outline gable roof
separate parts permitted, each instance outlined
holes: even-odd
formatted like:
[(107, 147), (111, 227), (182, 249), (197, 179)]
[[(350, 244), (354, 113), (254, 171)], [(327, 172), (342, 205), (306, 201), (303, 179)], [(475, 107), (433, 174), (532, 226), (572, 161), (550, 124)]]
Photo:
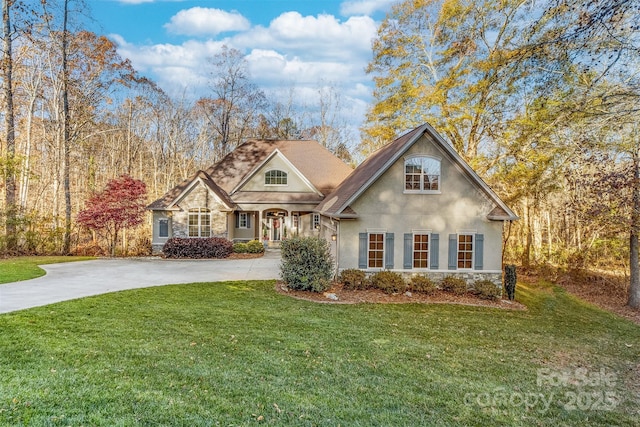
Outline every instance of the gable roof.
[[(169, 191), (159, 199), (150, 204), (146, 209), (155, 210), (161, 210), (170, 209), (173, 204), (194, 182), (198, 177), (227, 204), (231, 207), (235, 207), (233, 200), (233, 192), (241, 183), (267, 160), (276, 150), (286, 158), (311, 184), (314, 188), (324, 195), (329, 194), (352, 172), (352, 168), (339, 159), (316, 141), (308, 140), (250, 140), (236, 147), (233, 151), (204, 171), (200, 171)], [(313, 193), (312, 202), (317, 202), (322, 196)]]
[(315, 188), (324, 194), (327, 194), (337, 187), (353, 170), (316, 141), (308, 140), (251, 140), (242, 144), (218, 162), (209, 168), (207, 172), (216, 183), (229, 194), (243, 181), (245, 177), (262, 164), (276, 149), (304, 176), (308, 179)]
[(428, 134), (438, 147), (443, 150), (481, 192), (493, 202), (496, 206), (486, 218), (493, 220), (518, 220), (517, 216), (477, 174), (447, 142), (428, 124), (423, 124), (386, 145), (374, 153), (351, 173), (334, 192), (330, 194), (316, 207), (316, 211), (324, 215), (339, 218), (352, 218), (358, 216), (349, 206), (360, 196), (405, 153), (417, 141), (424, 135)]
[(219, 198), (228, 209), (232, 209), (236, 206), (227, 193), (218, 186), (205, 171), (200, 170), (190, 177), (166, 193), (159, 199), (147, 206), (147, 210), (168, 210), (179, 209), (174, 206), (193, 188), (196, 183), (201, 182)]

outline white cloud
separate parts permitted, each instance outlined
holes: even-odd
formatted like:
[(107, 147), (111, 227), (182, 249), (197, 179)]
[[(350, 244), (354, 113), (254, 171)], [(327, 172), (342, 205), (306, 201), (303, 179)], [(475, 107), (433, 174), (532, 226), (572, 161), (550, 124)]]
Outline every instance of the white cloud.
[(370, 17), (353, 17), (342, 23), (332, 15), (303, 16), (297, 12), (287, 12), (272, 20), (268, 28), (257, 26), (246, 32), (233, 37), (233, 43), (238, 46), (247, 49), (255, 48), (274, 49), (306, 59), (313, 60), (325, 59), (329, 60), (356, 61), (369, 58), (370, 54), (371, 40), (375, 37), (377, 28), (375, 23)]
[(345, 16), (360, 15), (371, 15), (375, 12), (383, 12), (388, 10), (392, 4), (397, 2), (397, 0), (350, 0), (352, 1), (347, 1), (341, 4), (340, 9), (341, 14)]
[[(376, 36), (376, 22), (368, 16), (352, 16), (344, 22), (332, 15), (304, 16), (297, 12), (286, 12), (272, 20), (268, 26), (248, 27), (226, 37), (214, 37), (222, 31), (219, 10), (211, 15), (216, 23), (198, 23), (192, 8), (175, 15), (165, 27), (184, 33), (187, 25), (192, 27), (191, 34), (208, 34), (212, 37), (208, 40), (194, 39), (178, 44), (153, 44), (141, 45), (129, 43), (120, 36), (112, 36), (121, 55), (130, 59), (136, 69), (152, 78), (171, 96), (183, 96), (186, 89), (195, 98), (208, 95), (207, 81), (210, 77), (208, 60), (220, 51), (223, 45), (245, 52), (253, 81), (274, 100), (282, 98), (283, 103), (294, 87), (300, 104), (313, 105), (318, 103), (318, 90), (321, 85), (330, 85), (343, 96), (345, 117), (356, 129), (364, 115), (371, 96), (370, 80), (364, 70), (371, 57), (371, 40)], [(237, 30), (245, 24), (234, 24)], [(208, 13), (216, 9), (206, 9)]]
[(234, 31), (247, 31), (250, 27), (250, 23), (246, 18), (236, 11), (228, 12), (218, 9), (213, 8), (193, 7), (193, 8), (182, 10), (172, 17), (169, 23), (164, 26), (167, 30), (173, 33), (182, 35), (197, 36), (203, 35), (212, 36), (225, 32)]

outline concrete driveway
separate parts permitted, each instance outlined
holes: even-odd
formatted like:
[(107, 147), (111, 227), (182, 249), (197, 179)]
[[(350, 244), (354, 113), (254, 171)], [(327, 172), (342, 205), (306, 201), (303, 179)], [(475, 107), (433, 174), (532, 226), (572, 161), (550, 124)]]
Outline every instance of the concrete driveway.
[(124, 290), (171, 284), (236, 280), (258, 280), (277, 279), (279, 275), (280, 251), (268, 250), (262, 258), (235, 260), (167, 260), (158, 258), (104, 259), (45, 265), (41, 266), (46, 272), (45, 276), (36, 279), (0, 285), (0, 313), (6, 313), (89, 296)]

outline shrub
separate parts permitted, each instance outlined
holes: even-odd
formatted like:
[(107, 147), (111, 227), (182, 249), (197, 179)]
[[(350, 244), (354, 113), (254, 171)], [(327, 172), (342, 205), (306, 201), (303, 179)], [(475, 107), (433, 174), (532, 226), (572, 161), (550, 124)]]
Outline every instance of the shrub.
[(247, 243), (247, 252), (252, 253), (263, 253), (265, 249), (263, 243), (257, 240), (252, 240)]
[(247, 243), (241, 242), (237, 242), (233, 244), (233, 252), (236, 253), (247, 253), (248, 251), (248, 247)]
[(217, 258), (227, 258), (233, 251), (233, 243), (227, 239), (212, 237), (214, 238), (183, 238), (175, 237), (169, 239), (163, 247), (162, 251), (166, 258), (190, 258), (194, 259)]
[(342, 271), (339, 278), (341, 283), (343, 284), (343, 288), (349, 290), (365, 290), (368, 286), (368, 282), (364, 271), (356, 269), (347, 269)]
[(381, 290), (388, 294), (403, 292), (405, 291), (406, 287), (404, 280), (400, 274), (394, 272), (388, 271), (380, 271), (372, 276), (370, 280), (373, 287)]
[(421, 275), (412, 276), (409, 287), (411, 291), (415, 292), (424, 293), (430, 295), (434, 293), (437, 289), (436, 284), (429, 278), (425, 276)]
[(281, 269), (281, 276), (284, 282), (292, 289), (307, 290), (318, 292), (326, 291), (331, 285), (331, 279), (333, 275), (333, 259), (330, 253), (328, 241), (317, 237), (294, 237), (294, 238), (281, 241), (281, 252), (282, 256)]
[(509, 300), (515, 300), (516, 281), (517, 282), (516, 265), (505, 265), (505, 277), (504, 282), (505, 280), (504, 286)]
[(474, 293), (479, 297), (483, 299), (493, 300), (497, 299), (501, 297), (501, 291), (500, 287), (496, 286), (492, 281), (488, 280), (479, 280), (474, 283)]
[(441, 287), (444, 291), (452, 293), (456, 295), (464, 295), (467, 291), (467, 285), (464, 279), (452, 276), (448, 276), (443, 279), (441, 283)]

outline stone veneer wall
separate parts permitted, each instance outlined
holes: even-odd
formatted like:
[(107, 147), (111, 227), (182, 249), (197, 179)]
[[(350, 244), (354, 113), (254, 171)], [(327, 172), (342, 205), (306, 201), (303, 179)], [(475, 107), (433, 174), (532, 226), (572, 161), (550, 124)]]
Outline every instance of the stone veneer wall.
[(206, 208), (210, 209), (211, 219), (211, 237), (217, 237), (228, 238), (227, 219), (227, 213), (221, 211), (225, 207), (203, 186), (198, 184), (179, 204), (181, 211), (173, 213), (172, 222), (173, 237), (188, 237), (188, 219), (189, 209), (202, 208)]

